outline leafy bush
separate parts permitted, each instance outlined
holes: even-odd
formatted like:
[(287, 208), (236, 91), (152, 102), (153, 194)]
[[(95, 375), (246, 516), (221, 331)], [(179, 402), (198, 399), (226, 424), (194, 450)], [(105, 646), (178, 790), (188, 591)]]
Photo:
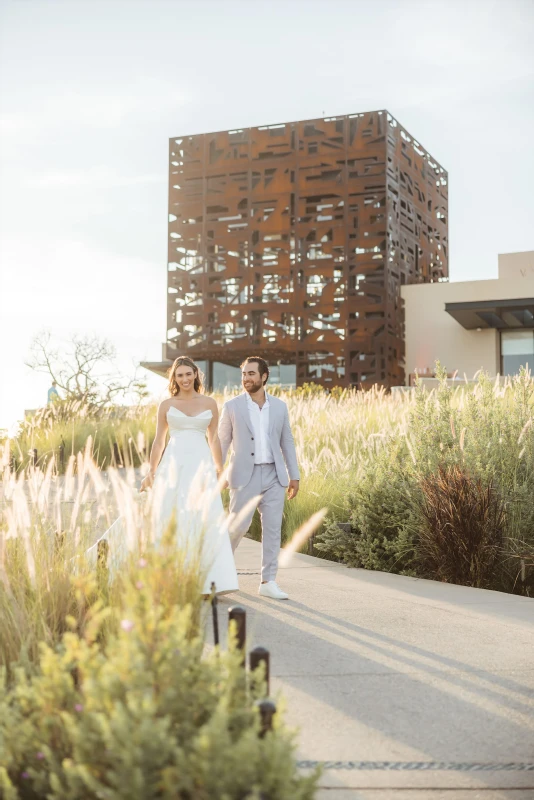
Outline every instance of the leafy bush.
[(463, 468), (457, 465), (446, 467), (440, 466), (437, 472), (426, 476), (421, 482), (422, 497), (421, 506), (422, 523), (419, 528), (416, 551), (420, 574), (442, 581), (476, 587), (490, 588), (498, 584), (498, 575), (502, 558), (503, 533), (505, 524), (504, 504), (492, 484), (485, 485), (480, 478), (474, 478)]
[(4, 682), (0, 692), (0, 785), (6, 798), (85, 798), (172, 798), (195, 799), (263, 797), (292, 799), (313, 797), (315, 778), (300, 778), (295, 771), (292, 738), (280, 727), (260, 740), (258, 712), (253, 697), (244, 693), (242, 668), (235, 650), (203, 656), (204, 643), (189, 608), (163, 603), (157, 574), (148, 563), (128, 580), (117, 633), (102, 646), (98, 636), (111, 608), (95, 608), (84, 635), (67, 631), (58, 649), (42, 644), (39, 668), (31, 675), (19, 666), (10, 685)]
[[(316, 536), (315, 548), (352, 567), (399, 572), (403, 574), (412, 574), (413, 545), (411, 524), (413, 509), (409, 476), (399, 468), (391, 470), (392, 449), (384, 449), (378, 453), (374, 462), (355, 484), (346, 498), (347, 505), (350, 510), (349, 517), (352, 532), (348, 535), (338, 527), (336, 518), (330, 520), (330, 524)], [(394, 448), (396, 443), (390, 442), (390, 448)]]
[(215, 797), (288, 799), (313, 797), (316, 777), (300, 778), (295, 767), (293, 740), (278, 719), (274, 731), (261, 738), (256, 700), (263, 688), (261, 676), (247, 692), (239, 655), (232, 644), (228, 652), (214, 651), (206, 655), (199, 615), (200, 597), (199, 572), (168, 547), (159, 553), (147, 553), (117, 579), (113, 605), (106, 604), (91, 573), (77, 578), (75, 596), (86, 613), (66, 618), (68, 629), (54, 646), (41, 642), (36, 664), (11, 664), (0, 673), (0, 794), (10, 800), (48, 797), (56, 800), (103, 798), (179, 798), (183, 800), (210, 800)]
[(362, 567), (358, 545), (357, 538), (357, 532), (352, 530), (352, 525), (349, 532), (342, 528), (333, 514), (326, 519), (322, 530), (316, 534), (314, 545), (315, 549), (326, 558), (332, 560), (342, 563), (349, 567)]

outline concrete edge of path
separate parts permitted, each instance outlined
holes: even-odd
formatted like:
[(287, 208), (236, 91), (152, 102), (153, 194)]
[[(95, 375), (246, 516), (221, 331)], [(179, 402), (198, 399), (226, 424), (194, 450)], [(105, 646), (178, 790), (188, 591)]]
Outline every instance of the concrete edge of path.
[(532, 800), (533, 794), (531, 789), (509, 788), (485, 788), (480, 789), (473, 787), (468, 789), (444, 788), (440, 789), (422, 788), (396, 789), (385, 789), (369, 787), (363, 788), (320, 788), (315, 795), (315, 800)]
[[(355, 568), (350, 568), (345, 565), (301, 553), (297, 553), (292, 556), (288, 565), (279, 569), (277, 579), (282, 585), (286, 573), (297, 579), (300, 573), (304, 579), (312, 578), (309, 571), (316, 570), (316, 582), (345, 581), (348, 589), (350, 584), (357, 583), (362, 591), (368, 586), (380, 586), (384, 591), (407, 599), (411, 597), (414, 602), (448, 604), (457, 608), (468, 607), (482, 613), (489, 611), (507, 617), (510, 621), (534, 623), (534, 598), (492, 590), (476, 588), (426, 579), (400, 575), (393, 573)], [(237, 552), (239, 571), (245, 574), (258, 572), (260, 543), (250, 539), (245, 539)]]
[[(531, 792), (534, 798), (534, 771), (505, 771), (501, 770), (477, 772), (469, 772), (442, 770), (399, 771), (387, 770), (327, 770), (323, 771), (319, 783), (319, 789), (342, 789), (407, 790), (411, 789), (419, 791), (424, 789), (449, 791), (454, 790), (500, 790), (517, 789)], [(309, 774), (311, 770), (301, 769), (301, 774)]]

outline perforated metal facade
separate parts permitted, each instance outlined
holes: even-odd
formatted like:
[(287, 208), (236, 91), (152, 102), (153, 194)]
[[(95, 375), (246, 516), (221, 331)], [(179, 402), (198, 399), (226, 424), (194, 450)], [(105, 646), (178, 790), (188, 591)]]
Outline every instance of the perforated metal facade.
[(447, 277), (447, 174), (386, 110), (338, 117), (174, 138), (170, 142), (168, 317), (167, 359), (183, 354), (237, 366), (249, 354), (262, 354), (272, 363), (296, 364), (297, 384), (310, 380), (327, 385), (401, 385), (404, 381), (404, 345), (400, 285), (407, 283), (435, 281)]

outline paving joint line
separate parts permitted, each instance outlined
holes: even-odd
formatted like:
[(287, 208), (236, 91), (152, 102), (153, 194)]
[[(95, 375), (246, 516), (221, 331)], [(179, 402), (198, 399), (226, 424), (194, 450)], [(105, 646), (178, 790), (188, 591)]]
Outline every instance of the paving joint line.
[[(333, 678), (354, 677), (377, 676), (404, 675), (418, 675), (422, 674), (441, 675), (464, 675), (483, 676), (488, 673), (484, 670), (474, 670), (456, 668), (442, 669), (436, 669), (418, 670), (408, 670), (404, 671), (394, 670), (379, 671), (345, 672), (328, 673), (316, 672), (312, 675), (308, 672), (290, 673), (279, 673), (273, 672), (273, 677), (286, 678)], [(518, 671), (514, 667), (508, 670), (497, 671), (491, 674), (505, 674), (510, 673), (514, 674)], [(524, 667), (523, 671), (530, 673), (533, 669)]]
[(514, 772), (521, 771), (534, 772), (534, 762), (491, 762), (487, 763), (481, 762), (402, 762), (368, 761), (297, 760), (297, 766), (301, 769), (312, 769), (319, 766), (326, 770), (378, 771), (444, 771), (495, 772), (499, 771)]

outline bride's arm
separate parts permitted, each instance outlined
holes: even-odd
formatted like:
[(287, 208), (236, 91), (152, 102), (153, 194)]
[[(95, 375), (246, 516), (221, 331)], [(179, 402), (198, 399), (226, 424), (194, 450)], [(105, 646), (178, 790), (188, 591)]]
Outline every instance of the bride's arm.
[(156, 470), (164, 450), (165, 449), (166, 435), (168, 429), (167, 416), (167, 404), (163, 401), (158, 408), (156, 434), (151, 450), (150, 457), (150, 468), (141, 485), (140, 490), (142, 492), (151, 487), (153, 482)]
[(212, 454), (215, 466), (218, 478), (223, 471), (222, 450), (218, 434), (218, 417), (219, 419), (218, 409), (215, 401), (213, 401), (212, 411), (213, 413), (212, 418), (207, 430), (207, 435), (208, 441)]

